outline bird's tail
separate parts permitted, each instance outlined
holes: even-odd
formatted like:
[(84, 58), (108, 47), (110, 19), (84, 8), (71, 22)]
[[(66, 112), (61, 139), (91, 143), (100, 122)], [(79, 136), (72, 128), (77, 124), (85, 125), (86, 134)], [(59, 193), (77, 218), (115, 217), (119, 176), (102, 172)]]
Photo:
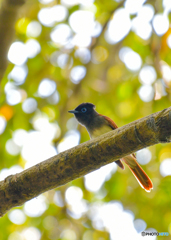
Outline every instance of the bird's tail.
[(127, 156), (123, 158), (122, 157), (122, 161), (124, 161), (128, 166), (132, 172), (134, 176), (135, 176), (141, 187), (145, 189), (148, 192), (150, 192), (153, 187), (153, 183), (152, 182), (148, 176), (138, 163), (135, 158), (134, 155), (130, 155), (128, 156)]

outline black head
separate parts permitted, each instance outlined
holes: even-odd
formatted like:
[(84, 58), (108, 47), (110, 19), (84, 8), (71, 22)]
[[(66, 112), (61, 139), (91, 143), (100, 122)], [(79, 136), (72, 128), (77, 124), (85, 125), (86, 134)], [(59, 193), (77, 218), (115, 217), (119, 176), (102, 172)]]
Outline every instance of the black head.
[(76, 110), (70, 110), (69, 112), (74, 114), (76, 118), (79, 122), (80, 123), (85, 126), (87, 126), (90, 122), (92, 119), (92, 117), (97, 115), (98, 114), (95, 110), (95, 105), (91, 103), (83, 103), (81, 104), (74, 109)]

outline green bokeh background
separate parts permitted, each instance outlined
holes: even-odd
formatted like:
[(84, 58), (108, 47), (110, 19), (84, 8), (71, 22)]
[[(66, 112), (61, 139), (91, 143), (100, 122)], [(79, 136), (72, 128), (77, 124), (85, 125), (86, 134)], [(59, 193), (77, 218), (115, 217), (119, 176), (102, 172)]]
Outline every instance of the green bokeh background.
[[(8, 80), (8, 75), (14, 66), (10, 62), (1, 83), (0, 106), (0, 115), (5, 113), (1, 110), (5, 107), (12, 115), (7, 121), (6, 129), (0, 137), (0, 169), (9, 168), (16, 164), (20, 165), (24, 168), (25, 161), (20, 154), (13, 156), (6, 151), (5, 145), (7, 140), (11, 138), (14, 131), (21, 128), (29, 131), (33, 129), (31, 121), (38, 110), (47, 116), (50, 122), (58, 122), (61, 132), (61, 136), (53, 141), (55, 147), (62, 141), (67, 131), (67, 122), (72, 116), (68, 114), (68, 110), (72, 109), (82, 102), (91, 102), (95, 104), (97, 111), (106, 115), (113, 119), (119, 127), (150, 114), (161, 110), (170, 106), (171, 99), (170, 90), (170, 81), (164, 86), (167, 94), (159, 99), (148, 102), (143, 102), (138, 95), (138, 90), (141, 86), (139, 79), (139, 71), (133, 72), (126, 68), (125, 64), (119, 59), (119, 52), (122, 47), (129, 47), (140, 55), (142, 62), (142, 66), (148, 64), (154, 67), (156, 71), (158, 79), (162, 77), (162, 73), (156, 62), (162, 60), (171, 66), (171, 51), (167, 44), (167, 38), (171, 32), (170, 28), (163, 36), (158, 36), (153, 29), (152, 35), (148, 40), (144, 40), (139, 37), (132, 31), (123, 39), (118, 43), (111, 45), (107, 43), (104, 37), (105, 29), (98, 37), (93, 39), (91, 46), (89, 48), (91, 52), (96, 51), (96, 57), (100, 59), (98, 64), (91, 62), (84, 64), (74, 55), (77, 46), (68, 52), (64, 47), (50, 43), (50, 33), (53, 27), (48, 27), (42, 26), (42, 31), (39, 37), (36, 38), (39, 42), (41, 46), (41, 52), (34, 58), (27, 60), (28, 73), (25, 83), (16, 87), (25, 91), (28, 97), (34, 98), (37, 102), (39, 109), (29, 115), (22, 111), (22, 102), (13, 106), (8, 105), (4, 89), (6, 83), (13, 80)], [(165, 159), (171, 157), (171, 144), (160, 144), (149, 148), (152, 154), (152, 160), (142, 168), (148, 173), (154, 184), (154, 188), (150, 193), (146, 193), (138, 184), (131, 173), (127, 168), (123, 171), (119, 169), (110, 179), (105, 182), (100, 191), (105, 189), (106, 194), (99, 202), (107, 202), (114, 200), (120, 201), (123, 205), (124, 209), (132, 211), (135, 215), (135, 219), (143, 219), (147, 224), (147, 228), (153, 228), (160, 232), (168, 232), (171, 236), (171, 176), (162, 177), (159, 170), (161, 162)], [(59, 239), (63, 240), (73, 239), (71, 238), (62, 237), (61, 233), (66, 229), (74, 231), (76, 235), (76, 239), (98, 239), (102, 240), (110, 239), (109, 234), (105, 228), (103, 232), (95, 229), (90, 218), (85, 214), (79, 219), (75, 219), (67, 214), (68, 205), (64, 198), (66, 189), (70, 186), (76, 186), (82, 189), (83, 193), (83, 198), (90, 204), (94, 203), (99, 201), (98, 193), (89, 192), (85, 187), (83, 177), (73, 181), (64, 186), (46, 193), (44, 195), (48, 200), (48, 209), (39, 217), (32, 218), (27, 216), (25, 222), (20, 225), (15, 224), (10, 221), (7, 213), (0, 221), (0, 239), (3, 240), (9, 239), (10, 233), (19, 232), (28, 227), (35, 227), (39, 229), (41, 233), (41, 240)], [(29, 23), (33, 20), (37, 20), (37, 15), (41, 8), (60, 4), (60, 1), (54, 1), (46, 5), (34, 0), (28, 2), (22, 7), (16, 25), (16, 29), (15, 40), (25, 42), (29, 39), (26, 34), (26, 30)], [(79, 84), (74, 84), (70, 79), (70, 73), (71, 69), (66, 66), (63, 70), (58, 66), (51, 65), (50, 56), (55, 51), (62, 53), (68, 53), (73, 60), (73, 67), (79, 65), (85, 65), (87, 72), (85, 78), (81, 80)], [(57, 90), (60, 96), (59, 102), (55, 105), (49, 104), (46, 98), (39, 97), (36, 93), (40, 83), (43, 78), (48, 78), (55, 81), (57, 85)], [(112, 0), (105, 1), (101, 0), (96, 0), (94, 4), (97, 10), (96, 15), (97, 20), (103, 25), (107, 23), (112, 16), (111, 12), (117, 7), (118, 3)], [(56, 206), (52, 200), (56, 190), (60, 191), (64, 202), (64, 207)], [(146, 1), (155, 8), (155, 14), (163, 12), (162, 1)], [(78, 126), (81, 136), (80, 143), (90, 140), (85, 128)], [(69, 15), (75, 11), (81, 8), (79, 4), (68, 8)], [(171, 239), (170, 235), (169, 237), (159, 237), (156, 239)], [(153, 85), (156, 92), (156, 81)], [(63, 22), (68, 24), (68, 18)], [(50, 221), (50, 226), (46, 223)], [(17, 236), (11, 240), (17, 239)], [(22, 205), (19, 209), (23, 209)]]

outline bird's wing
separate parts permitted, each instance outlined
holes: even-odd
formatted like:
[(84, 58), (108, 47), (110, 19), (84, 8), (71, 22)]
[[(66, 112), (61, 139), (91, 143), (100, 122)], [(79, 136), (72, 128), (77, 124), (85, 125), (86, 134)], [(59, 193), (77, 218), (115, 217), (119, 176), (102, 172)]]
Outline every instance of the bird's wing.
[(114, 130), (114, 129), (118, 128), (118, 127), (114, 121), (108, 117), (103, 115), (100, 116), (103, 116), (110, 127)]

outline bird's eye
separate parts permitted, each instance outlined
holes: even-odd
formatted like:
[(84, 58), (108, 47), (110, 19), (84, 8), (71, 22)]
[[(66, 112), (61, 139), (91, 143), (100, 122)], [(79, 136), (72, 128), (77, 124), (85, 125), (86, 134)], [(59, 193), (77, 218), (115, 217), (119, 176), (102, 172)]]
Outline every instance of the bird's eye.
[(87, 110), (87, 108), (83, 108), (82, 107), (81, 112), (85, 113)]

